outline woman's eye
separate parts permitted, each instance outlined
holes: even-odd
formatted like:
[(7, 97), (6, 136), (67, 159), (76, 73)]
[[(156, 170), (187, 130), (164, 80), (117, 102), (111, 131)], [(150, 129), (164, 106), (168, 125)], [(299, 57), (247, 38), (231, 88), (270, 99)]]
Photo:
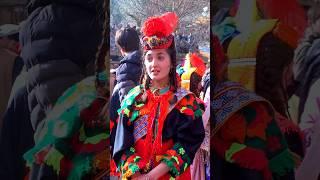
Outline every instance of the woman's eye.
[(146, 61), (151, 62), (152, 60), (152, 58), (150, 57), (146, 59), (148, 60)]
[(160, 60), (163, 60), (165, 58), (162, 56), (158, 56), (159, 61)]

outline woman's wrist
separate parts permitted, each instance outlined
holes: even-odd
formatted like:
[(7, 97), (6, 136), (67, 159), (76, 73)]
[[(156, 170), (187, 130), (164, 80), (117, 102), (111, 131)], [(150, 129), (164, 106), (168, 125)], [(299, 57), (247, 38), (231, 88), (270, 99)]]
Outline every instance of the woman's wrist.
[(152, 180), (151, 176), (148, 174), (150, 173), (146, 174), (145, 174), (143, 179), (146, 180)]
[(154, 180), (158, 179), (162, 176), (168, 172), (169, 172), (170, 169), (169, 168), (166, 164), (162, 163), (161, 163), (157, 166), (147, 174), (149, 176), (150, 180)]

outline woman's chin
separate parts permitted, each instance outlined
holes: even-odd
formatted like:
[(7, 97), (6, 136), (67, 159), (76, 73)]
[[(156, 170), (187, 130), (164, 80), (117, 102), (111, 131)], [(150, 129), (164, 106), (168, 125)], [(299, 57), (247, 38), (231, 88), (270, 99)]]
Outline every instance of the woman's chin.
[(156, 76), (150, 76), (150, 79), (154, 81), (160, 81), (162, 79), (160, 77), (155, 75)]
[(159, 81), (162, 80), (156, 77), (151, 77), (150, 79), (153, 81)]

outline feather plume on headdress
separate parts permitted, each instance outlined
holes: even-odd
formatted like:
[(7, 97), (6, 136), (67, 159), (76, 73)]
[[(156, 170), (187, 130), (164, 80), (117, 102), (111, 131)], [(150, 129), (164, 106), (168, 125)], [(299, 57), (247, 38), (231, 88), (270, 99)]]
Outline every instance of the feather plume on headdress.
[(176, 28), (178, 23), (178, 16), (173, 12), (168, 12), (160, 16), (156, 16), (148, 18), (144, 23), (142, 27), (142, 32), (144, 36), (143, 39), (143, 45), (145, 50), (154, 49), (164, 49), (169, 48), (173, 40), (173, 36), (172, 34)]

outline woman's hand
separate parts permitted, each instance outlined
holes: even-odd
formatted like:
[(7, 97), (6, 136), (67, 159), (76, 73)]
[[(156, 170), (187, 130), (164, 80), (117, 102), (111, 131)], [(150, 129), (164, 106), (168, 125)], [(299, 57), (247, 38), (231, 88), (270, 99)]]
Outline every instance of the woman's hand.
[(150, 171), (147, 175), (148, 177), (149, 175), (149, 180), (154, 180), (158, 179), (164, 175), (169, 172), (170, 169), (169, 168), (166, 164), (162, 163), (160, 163), (160, 164)]
[(156, 180), (160, 178), (162, 176), (169, 172), (170, 169), (169, 168), (166, 164), (162, 163), (161, 163), (153, 169), (147, 174), (136, 173), (132, 176), (132, 180)]

